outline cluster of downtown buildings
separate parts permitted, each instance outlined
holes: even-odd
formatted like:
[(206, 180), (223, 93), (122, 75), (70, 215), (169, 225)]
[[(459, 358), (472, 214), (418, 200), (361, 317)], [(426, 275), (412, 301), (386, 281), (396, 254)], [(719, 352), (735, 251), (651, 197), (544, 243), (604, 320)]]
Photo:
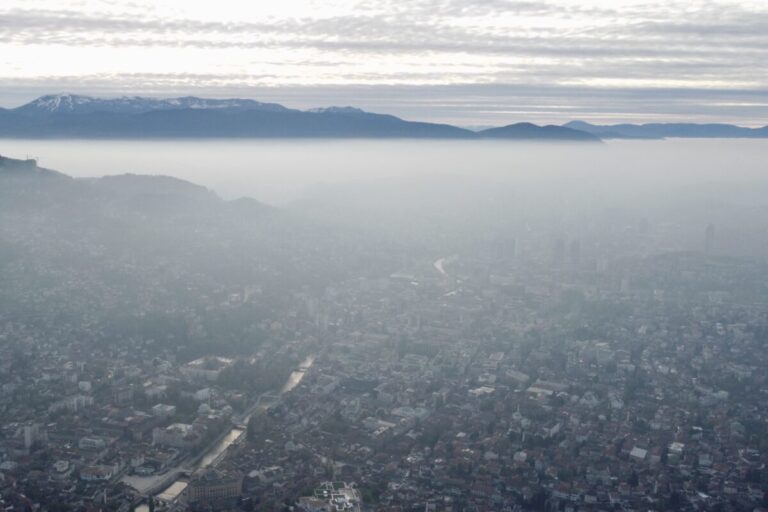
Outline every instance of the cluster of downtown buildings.
[[(679, 282), (698, 283), (698, 273), (747, 278), (754, 269), (692, 253), (646, 261), (596, 286), (593, 274), (570, 270), (553, 273), (488, 272), (486, 264), (459, 260), (448, 265), (443, 275), (424, 266), (377, 280), (356, 280), (330, 291), (317, 305), (312, 298), (293, 318), (305, 316), (326, 330), (317, 359), (299, 386), (268, 412), (260, 425), (255, 419), (252, 440), (226, 462), (246, 475), (246, 483), (261, 500), (288, 501), (321, 478), (356, 482), (372, 510), (758, 510), (766, 505), (766, 409), (768, 398), (765, 352), (767, 317), (761, 304), (748, 302), (738, 290), (691, 290)], [(268, 469), (248, 471), (269, 461)]]
[(759, 511), (768, 508), (768, 352), (767, 267), (763, 260), (718, 256), (714, 228), (701, 226), (701, 250), (684, 251), (670, 244), (680, 233), (660, 226), (601, 219), (593, 233), (557, 236), (535, 224), (516, 237), (471, 229), (459, 243), (443, 237), (404, 242), (342, 229), (329, 233), (306, 226), (294, 237), (271, 211), (258, 238), (246, 239), (256, 223), (245, 218), (249, 204), (239, 204), (236, 217), (245, 219), (229, 233), (230, 216), (212, 227), (171, 216), (168, 225), (139, 223), (147, 253), (93, 227), (90, 217), (72, 221), (77, 236), (52, 240), (42, 217), (28, 216), (38, 231), (7, 223), (1, 236), (25, 258), (4, 255), (0, 278), (0, 511), (292, 510), (309, 512), (406, 511)]
[[(649, 260), (595, 285), (595, 275), (569, 263), (557, 270), (523, 271), (514, 263), (489, 271), (486, 261), (457, 258), (442, 261), (438, 268), (426, 261), (384, 277), (348, 279), (317, 294), (296, 292), (283, 316), (268, 320), (269, 339), (254, 353), (235, 357), (207, 356), (184, 363), (144, 343), (108, 354), (28, 341), (28, 352), (8, 348), (2, 358), (0, 469), (3, 506), (25, 508), (56, 501), (60, 507), (132, 510), (152, 499), (154, 508), (347, 510), (754, 510), (765, 505), (766, 439), (765, 311), (739, 289), (692, 290), (684, 284), (701, 282), (698, 273), (728, 276), (728, 282), (749, 278), (752, 267), (689, 253)], [(300, 372), (290, 388), (254, 389), (232, 378), (236, 371), (264, 371), (265, 361), (289, 361), (282, 374), (289, 383)], [(222, 308), (245, 308), (241, 294), (231, 292)], [(19, 336), (22, 325), (6, 323), (2, 336)], [(232, 431), (236, 433), (222, 451), (211, 454)], [(183, 482), (180, 493), (166, 493), (175, 482)]]

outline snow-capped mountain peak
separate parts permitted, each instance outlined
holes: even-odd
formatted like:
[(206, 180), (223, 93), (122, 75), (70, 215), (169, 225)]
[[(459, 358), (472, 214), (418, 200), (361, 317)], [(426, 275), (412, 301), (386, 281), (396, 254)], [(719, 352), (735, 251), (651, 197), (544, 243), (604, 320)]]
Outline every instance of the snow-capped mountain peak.
[(329, 107), (314, 108), (307, 111), (309, 112), (316, 113), (350, 114), (367, 114), (364, 110), (355, 107), (347, 106), (333, 106)]
[(72, 94), (57, 94), (43, 96), (14, 110), (18, 112), (29, 114), (52, 114), (63, 113), (84, 114), (96, 112), (127, 113), (135, 114), (159, 110), (198, 109), (228, 109), (245, 110), (284, 111), (289, 109), (281, 105), (272, 103), (264, 103), (248, 99), (209, 99), (190, 96), (175, 98), (151, 98), (135, 96), (126, 96), (115, 98), (97, 98)]
[(71, 112), (79, 108), (78, 107), (92, 103), (94, 99), (90, 97), (71, 94), (56, 94), (54, 95), (46, 95), (39, 98), (24, 106), (37, 110), (49, 112)]

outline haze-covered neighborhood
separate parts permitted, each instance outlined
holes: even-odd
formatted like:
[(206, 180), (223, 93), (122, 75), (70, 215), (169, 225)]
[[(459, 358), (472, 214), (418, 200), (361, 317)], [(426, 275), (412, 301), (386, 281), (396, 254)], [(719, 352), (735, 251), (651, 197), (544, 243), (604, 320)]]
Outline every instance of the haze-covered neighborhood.
[(0, 512), (768, 512), (768, 0), (3, 0), (0, 4)]
[[(426, 215), (407, 232), (393, 215), (376, 224), (386, 210), (406, 215), (427, 202), (387, 201), (389, 190), (381, 186), (376, 202), (343, 222), (329, 213), (345, 205), (334, 193), (281, 210), (247, 199), (225, 201), (207, 189), (175, 178), (131, 175), (79, 180), (37, 166), (35, 160), (0, 159), (1, 391), (0, 488), (4, 510), (431, 510), (753, 510), (766, 505), (766, 335), (766, 230), (767, 214), (764, 188), (721, 191), (717, 225), (695, 214), (713, 195), (694, 195), (685, 206), (613, 209), (553, 205), (530, 190), (531, 203), (495, 204), (491, 226), (470, 210), (474, 198), (451, 200), (456, 211), (445, 217)], [(745, 212), (751, 216), (752, 226), (738, 224)]]

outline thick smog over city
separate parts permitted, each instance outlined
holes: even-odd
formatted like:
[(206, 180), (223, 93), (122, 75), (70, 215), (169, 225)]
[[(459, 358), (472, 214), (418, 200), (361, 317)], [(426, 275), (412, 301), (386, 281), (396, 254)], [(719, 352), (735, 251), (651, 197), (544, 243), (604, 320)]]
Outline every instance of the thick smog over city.
[(157, 511), (438, 512), (766, 511), (768, 507), (768, 8), (763, 1), (458, 0), (298, 0), (243, 2), (10, 0), (0, 5), (0, 512), (153, 512)]

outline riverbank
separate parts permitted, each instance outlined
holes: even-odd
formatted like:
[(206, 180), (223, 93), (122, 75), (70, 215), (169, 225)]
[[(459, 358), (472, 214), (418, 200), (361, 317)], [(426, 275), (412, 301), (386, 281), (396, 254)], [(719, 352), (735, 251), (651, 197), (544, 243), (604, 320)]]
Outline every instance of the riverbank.
[[(147, 495), (153, 495), (157, 499), (167, 503), (173, 503), (187, 487), (188, 481), (180, 475), (189, 474), (219, 464), (225, 457), (229, 447), (243, 439), (246, 434), (246, 428), (235, 426), (223, 434), (199, 455), (182, 463), (178, 466), (157, 477), (146, 477), (126, 476), (121, 480), (142, 494)], [(267, 409), (279, 402), (279, 397), (289, 392), (299, 385), (308, 371), (315, 363), (316, 355), (309, 355), (301, 362), (296, 370), (291, 373), (277, 395), (267, 392), (259, 396), (253, 405), (237, 418), (236, 424), (247, 425), (250, 418), (259, 408)], [(147, 505), (140, 505), (133, 512), (148, 512), (148, 508), (141, 509)], [(265, 397), (270, 397), (274, 400), (267, 400), (266, 406), (261, 399)]]

